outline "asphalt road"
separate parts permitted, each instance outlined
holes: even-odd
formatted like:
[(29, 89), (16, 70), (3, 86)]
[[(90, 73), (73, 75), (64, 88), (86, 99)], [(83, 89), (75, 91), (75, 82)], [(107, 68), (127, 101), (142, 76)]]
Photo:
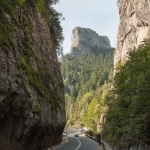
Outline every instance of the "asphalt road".
[(100, 145), (96, 142), (90, 139), (83, 136), (78, 137), (74, 137), (73, 134), (70, 134), (66, 137), (68, 138), (68, 142), (63, 146), (59, 148), (56, 149), (59, 150), (103, 150), (102, 146), (98, 146)]

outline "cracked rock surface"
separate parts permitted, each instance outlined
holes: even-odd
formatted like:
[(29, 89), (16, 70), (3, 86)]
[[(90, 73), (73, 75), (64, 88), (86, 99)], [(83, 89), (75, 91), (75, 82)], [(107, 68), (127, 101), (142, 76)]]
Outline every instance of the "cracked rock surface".
[(118, 31), (117, 42), (117, 47), (115, 53), (114, 62), (115, 66), (117, 62), (121, 60), (123, 62), (127, 60), (126, 55), (130, 48), (133, 49), (138, 47), (144, 39), (150, 38), (150, 0), (120, 0), (119, 5), (120, 23)]
[(72, 38), (71, 36), (72, 43), (70, 53), (70, 55), (74, 56), (85, 55), (92, 53), (93, 49), (96, 48), (100, 48), (109, 49), (111, 48), (109, 38), (106, 36), (100, 36), (94, 31), (88, 28), (75, 27), (77, 28), (73, 29), (72, 34)]
[(66, 121), (65, 113), (64, 88), (61, 76), (59, 63), (55, 52), (52, 47), (51, 36), (48, 25), (45, 20), (38, 11), (26, 4), (25, 6), (17, 9), (17, 13), (13, 16), (9, 14), (0, 8), (0, 25), (9, 32), (8, 41), (6, 41), (6, 35), (4, 34), (4, 41), (0, 42), (0, 150), (39, 150), (44, 149), (61, 142), (62, 140), (62, 134)]

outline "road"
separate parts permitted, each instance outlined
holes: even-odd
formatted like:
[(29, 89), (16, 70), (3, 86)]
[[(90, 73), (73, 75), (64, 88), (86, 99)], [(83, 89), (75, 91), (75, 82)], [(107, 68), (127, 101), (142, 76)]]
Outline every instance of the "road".
[(59, 148), (56, 149), (59, 150), (103, 150), (102, 146), (98, 146), (100, 145), (96, 142), (90, 139), (83, 136), (78, 137), (74, 137), (73, 134), (74, 133), (70, 133), (67, 137), (68, 139), (68, 143), (67, 143), (63, 146)]

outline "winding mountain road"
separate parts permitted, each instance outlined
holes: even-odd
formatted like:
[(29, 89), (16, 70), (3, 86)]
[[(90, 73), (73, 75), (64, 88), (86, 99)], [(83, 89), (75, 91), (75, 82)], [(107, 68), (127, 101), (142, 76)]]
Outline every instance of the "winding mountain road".
[(103, 150), (103, 147), (102, 146), (98, 146), (100, 145), (96, 142), (90, 139), (83, 136), (78, 137), (74, 137), (73, 134), (74, 133), (70, 133), (67, 137), (68, 138), (68, 142), (66, 144), (59, 148), (56, 149), (59, 150)]

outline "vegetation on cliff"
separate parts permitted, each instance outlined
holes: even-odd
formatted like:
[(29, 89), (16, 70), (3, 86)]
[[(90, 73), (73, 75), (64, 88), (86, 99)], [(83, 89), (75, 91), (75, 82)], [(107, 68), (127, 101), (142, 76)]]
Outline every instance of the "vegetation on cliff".
[[(53, 46), (54, 50), (57, 51), (58, 55), (61, 55), (62, 53), (62, 46), (61, 46), (63, 39), (62, 28), (60, 25), (60, 19), (62, 18), (62, 14), (57, 12), (52, 6), (53, 5), (60, 1), (58, 0), (21, 0), (13, 0), (15, 1), (9, 0), (1, 0), (0, 3), (0, 11), (2, 12), (6, 12), (11, 15), (15, 20), (18, 8), (29, 7), (27, 6), (34, 8), (38, 10), (47, 21), (51, 35)], [(0, 25), (0, 31), (1, 35), (0, 39), (2, 39), (1, 41), (5, 40), (5, 41), (7, 40), (9, 35), (10, 35), (8, 27), (10, 28), (11, 25), (7, 25), (5, 28), (4, 21), (1, 20)], [(2, 37), (4, 38), (1, 38)]]
[(1, 140), (0, 149), (6, 150), (19, 149), (25, 150), (26, 149), (32, 150), (39, 149), (45, 149), (62, 141), (62, 133), (66, 123), (64, 97), (63, 84), (60, 72), (60, 66), (57, 57), (57, 52), (59, 52), (63, 38), (62, 33), (62, 29), (60, 25), (61, 14), (57, 13), (51, 5), (58, 1), (48, 0), (0, 0), (0, 82), (1, 80), (0, 89), (0, 109), (0, 120), (0, 142)]
[(96, 132), (97, 128), (97, 126), (99, 123), (100, 114), (106, 102), (107, 97), (108, 89), (110, 86), (110, 82), (112, 78), (113, 72), (113, 52), (112, 50), (108, 51), (108, 50), (104, 51), (103, 49), (99, 49), (99, 53), (97, 49), (95, 50), (93, 54), (86, 55), (80, 56), (74, 58), (70, 55), (68, 54), (64, 56), (62, 63), (61, 70), (65, 86), (65, 98), (66, 102), (67, 118), (67, 125), (80, 125), (90, 127), (90, 129)]
[(104, 138), (115, 146), (121, 149), (125, 148), (127, 149), (126, 145), (135, 145), (136, 142), (143, 141), (146, 143), (150, 144), (150, 41), (145, 41), (137, 50), (133, 50), (129, 51), (128, 61), (123, 65), (118, 65), (116, 74), (114, 78), (114, 88), (109, 99), (111, 100), (109, 106), (109, 111), (108, 111), (106, 123), (104, 124), (103, 137)]
[[(60, 101), (57, 95), (57, 88), (50, 94), (49, 89), (51, 88), (49, 84), (54, 84), (54, 80), (51, 74), (51, 70), (48, 67), (46, 57), (45, 55), (39, 56), (35, 49), (34, 40), (32, 36), (33, 30), (33, 21), (31, 18), (32, 11), (39, 12), (43, 18), (45, 18), (46, 22), (48, 26), (51, 37), (51, 43), (50, 47), (55, 54), (57, 52), (58, 55), (62, 54), (62, 48), (61, 46), (63, 38), (62, 32), (62, 28), (60, 25), (60, 20), (63, 15), (59, 13), (51, 6), (59, 1), (55, 0), (13, 0), (15, 1), (9, 0), (2, 0), (0, 3), (0, 13), (2, 17), (0, 19), (0, 45), (7, 54), (11, 49), (13, 52), (16, 47), (21, 47), (19, 53), (19, 58), (17, 55), (18, 61), (18, 76), (22, 78), (23, 82), (24, 89), (31, 103), (30, 97), (30, 93), (29, 86), (26, 80), (26, 74), (30, 83), (38, 92), (38, 97), (39, 101), (38, 106), (43, 97), (51, 102), (53, 106), (60, 106), (59, 101)], [(22, 29), (23, 35), (21, 40), (21, 44), (14, 39), (16, 27), (18, 27)], [(36, 61), (37, 68), (33, 66), (32, 61)], [(41, 46), (42, 51), (43, 42), (42, 40), (40, 44)], [(24, 11), (25, 10), (24, 14), (22, 16), (21, 11)], [(55, 98), (55, 101), (50, 100)], [(7, 19), (3, 18), (7, 17)], [(27, 10), (28, 7), (28, 12)]]

